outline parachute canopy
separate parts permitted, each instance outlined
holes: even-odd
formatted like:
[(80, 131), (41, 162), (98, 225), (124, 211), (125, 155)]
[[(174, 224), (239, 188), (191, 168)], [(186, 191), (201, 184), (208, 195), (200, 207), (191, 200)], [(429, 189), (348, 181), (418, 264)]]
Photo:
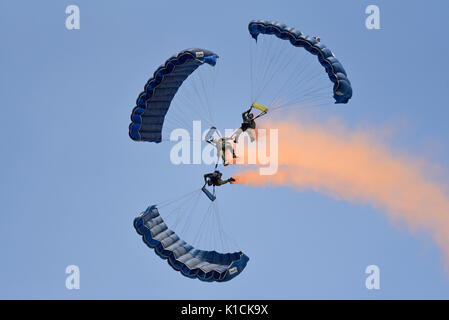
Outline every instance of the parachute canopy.
[(131, 123), (129, 126), (129, 134), (132, 139), (138, 141), (146, 141), (158, 143), (162, 141), (162, 129), (164, 121), (172, 100), (185, 79), (197, 69), (201, 65), (205, 63), (214, 66), (218, 57), (215, 53), (204, 49), (195, 48), (181, 51), (167, 60), (164, 65), (160, 66), (154, 73), (153, 77), (149, 79), (142, 92), (138, 97), (134, 108), (131, 115)]
[(215, 251), (206, 251), (196, 249), (184, 241), (180, 239), (178, 235), (167, 227), (159, 213), (157, 207), (153, 205), (149, 207), (134, 220), (134, 226), (137, 232), (142, 236), (143, 240), (149, 247), (154, 249), (155, 253), (165, 260), (176, 270), (181, 272), (184, 276), (210, 282), (214, 281), (221, 282), (230, 280), (240, 274), (246, 266), (249, 259), (246, 255), (241, 252), (227, 253), (219, 253)]
[(352, 89), (351, 84), (343, 67), (334, 55), (330, 49), (320, 42), (318, 38), (311, 37), (304, 34), (295, 28), (289, 27), (284, 24), (275, 21), (255, 20), (249, 23), (248, 28), (252, 37), (257, 41), (259, 34), (274, 35), (280, 39), (289, 41), (294, 46), (303, 48), (312, 54), (317, 56), (320, 63), (325, 69), (330, 79), (334, 84), (333, 89), (335, 103), (347, 103), (352, 96)]

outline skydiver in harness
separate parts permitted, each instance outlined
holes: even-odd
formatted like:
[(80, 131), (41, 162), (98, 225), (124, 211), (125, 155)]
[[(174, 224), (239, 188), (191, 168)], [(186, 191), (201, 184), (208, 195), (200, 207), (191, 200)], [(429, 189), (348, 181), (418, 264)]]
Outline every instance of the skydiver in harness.
[(235, 179), (231, 177), (225, 180), (222, 179), (222, 174), (220, 171), (216, 170), (214, 172), (210, 173), (204, 175), (204, 179), (205, 183), (204, 185), (205, 187), (207, 183), (208, 186), (220, 186), (227, 183), (234, 182), (235, 182)]
[[(222, 174), (220, 171), (216, 170), (214, 172), (206, 174), (204, 174), (204, 184), (202, 188), (202, 190), (211, 201), (213, 201), (216, 199), (215, 192), (215, 187), (218, 186), (225, 185), (223, 184), (235, 182), (235, 179), (231, 177), (226, 180), (222, 180)], [(213, 193), (211, 193), (207, 188), (206, 190), (206, 185), (211, 186), (213, 186)]]
[[(246, 111), (242, 113), (242, 119), (243, 121), (240, 128), (233, 134), (235, 143), (238, 143), (239, 136), (244, 132), (247, 132), (250, 138), (251, 143), (252, 142), (256, 139), (255, 134), (256, 124), (255, 120), (261, 116), (265, 115), (268, 111), (266, 107), (262, 105), (257, 103), (253, 103), (250, 108)], [(251, 112), (254, 107), (262, 112), (259, 115), (255, 117), (253, 113)]]
[[(216, 127), (212, 127), (206, 137), (206, 142), (207, 142), (215, 146), (217, 150), (217, 155), (218, 159), (222, 158), (225, 167), (231, 163), (230, 159), (234, 159), (237, 158), (233, 145), (229, 142), (233, 138), (224, 137), (214, 138), (213, 135), (216, 131)], [(218, 161), (216, 162), (215, 169), (218, 165)]]

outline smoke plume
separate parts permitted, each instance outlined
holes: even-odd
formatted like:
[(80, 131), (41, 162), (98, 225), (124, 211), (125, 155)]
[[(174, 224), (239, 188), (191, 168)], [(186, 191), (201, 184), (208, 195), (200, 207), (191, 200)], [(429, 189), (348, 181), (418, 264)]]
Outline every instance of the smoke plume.
[(445, 258), (447, 270), (449, 271), (449, 196), (445, 185), (435, 178), (430, 178), (434, 168), (418, 157), (400, 154), (392, 147), (388, 147), (369, 131), (359, 130), (351, 131), (340, 125), (331, 124), (321, 125), (305, 125), (300, 122), (290, 120), (282, 122), (274, 122), (263, 125), (267, 128), (278, 128), (278, 172), (273, 175), (260, 175), (258, 169), (246, 167), (246, 171), (241, 172), (234, 176), (236, 183), (255, 187), (272, 186), (289, 186), (299, 191), (311, 189), (337, 199), (370, 205), (385, 212), (391, 220), (405, 222), (412, 232), (420, 230), (429, 232), (442, 250)]

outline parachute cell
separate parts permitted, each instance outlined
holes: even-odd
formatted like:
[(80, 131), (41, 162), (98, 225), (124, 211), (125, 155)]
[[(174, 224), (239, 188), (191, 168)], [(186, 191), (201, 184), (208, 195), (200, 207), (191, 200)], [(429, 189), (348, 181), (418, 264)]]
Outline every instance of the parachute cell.
[(138, 97), (136, 103), (131, 115), (131, 123), (129, 126), (129, 134), (132, 139), (138, 141), (146, 141), (158, 143), (162, 141), (162, 129), (164, 121), (172, 100), (185, 79), (197, 69), (201, 65), (206, 63), (214, 67), (218, 55), (208, 50), (195, 48), (182, 51), (168, 59), (165, 63), (156, 70), (152, 78), (148, 80), (143, 92)]
[(319, 63), (325, 68), (330, 80), (334, 83), (333, 90), (333, 96), (335, 100), (335, 103), (347, 103), (352, 96), (352, 89), (351, 84), (343, 67), (333, 54), (332, 51), (319, 41), (319, 38), (307, 36), (300, 31), (294, 28), (288, 27), (284, 24), (275, 21), (255, 20), (249, 23), (248, 28), (252, 37), (257, 41), (259, 34), (274, 35), (280, 39), (289, 41), (294, 46), (299, 47), (303, 47), (305, 50), (318, 57)]
[(167, 261), (175, 270), (179, 271), (185, 276), (191, 278), (197, 278), (203, 281), (211, 282), (214, 281), (221, 282), (230, 280), (240, 274), (246, 266), (249, 259), (243, 252), (225, 253), (220, 253), (213, 251), (198, 250), (184, 241), (173, 231), (168, 228), (160, 215), (156, 206), (151, 206), (134, 219), (134, 226), (137, 232), (142, 236), (143, 240), (149, 247), (154, 249), (155, 253)]

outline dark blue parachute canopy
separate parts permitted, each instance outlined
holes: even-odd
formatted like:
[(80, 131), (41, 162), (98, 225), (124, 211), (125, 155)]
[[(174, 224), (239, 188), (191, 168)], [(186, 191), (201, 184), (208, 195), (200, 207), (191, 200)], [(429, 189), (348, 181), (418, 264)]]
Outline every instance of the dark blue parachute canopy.
[(219, 253), (215, 251), (206, 251), (196, 249), (182, 240), (175, 233), (167, 227), (159, 213), (156, 206), (150, 206), (147, 210), (141, 213), (134, 221), (134, 226), (136, 230), (142, 237), (144, 242), (158, 254), (161, 258), (166, 259), (171, 266), (176, 270), (181, 272), (185, 276), (191, 278), (197, 278), (203, 281), (211, 282), (214, 281), (221, 282), (230, 280), (240, 274), (246, 266), (249, 259), (246, 255), (241, 252), (227, 253)]
[(337, 103), (347, 103), (352, 96), (352, 89), (351, 84), (343, 67), (339, 61), (336, 58), (330, 49), (314, 38), (306, 35), (294, 28), (288, 27), (284, 24), (275, 21), (255, 20), (249, 23), (248, 28), (251, 35), (256, 41), (259, 34), (275, 35), (277, 37), (281, 39), (290, 41), (291, 44), (297, 47), (302, 47), (312, 54), (317, 56), (320, 63), (325, 69), (330, 79), (334, 84), (333, 88), (334, 98)]
[(195, 48), (181, 51), (167, 60), (164, 65), (160, 66), (154, 73), (153, 77), (149, 79), (143, 91), (138, 97), (134, 108), (131, 115), (131, 123), (129, 126), (129, 134), (132, 139), (138, 141), (146, 141), (159, 143), (162, 139), (162, 127), (171, 102), (179, 88), (185, 79), (201, 65), (205, 63), (214, 66), (218, 57), (215, 53), (204, 49)]

